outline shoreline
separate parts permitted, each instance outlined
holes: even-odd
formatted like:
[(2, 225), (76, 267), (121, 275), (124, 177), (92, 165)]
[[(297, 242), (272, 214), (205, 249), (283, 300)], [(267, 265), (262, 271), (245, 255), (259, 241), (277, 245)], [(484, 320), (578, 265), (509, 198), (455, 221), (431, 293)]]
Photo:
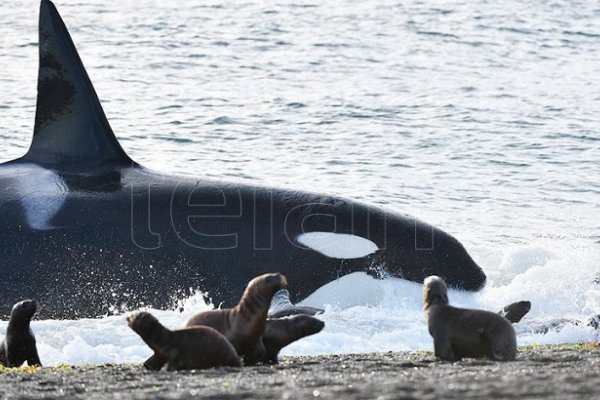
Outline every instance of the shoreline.
[(25, 398), (29, 399), (56, 398), (94, 399), (121, 398), (189, 399), (194, 398), (223, 399), (256, 398), (273, 399), (337, 398), (352, 399), (376, 398), (380, 399), (405, 398), (524, 398), (535, 397), (563, 399), (597, 398), (600, 385), (600, 344), (593, 342), (573, 345), (537, 345), (520, 347), (517, 360), (510, 362), (497, 362), (480, 359), (467, 359), (454, 363), (438, 361), (430, 351), (373, 353), (291, 357), (284, 357), (278, 365), (177, 372), (154, 372), (144, 370), (141, 364), (118, 364), (32, 368), (0, 369), (0, 395), (2, 399)]

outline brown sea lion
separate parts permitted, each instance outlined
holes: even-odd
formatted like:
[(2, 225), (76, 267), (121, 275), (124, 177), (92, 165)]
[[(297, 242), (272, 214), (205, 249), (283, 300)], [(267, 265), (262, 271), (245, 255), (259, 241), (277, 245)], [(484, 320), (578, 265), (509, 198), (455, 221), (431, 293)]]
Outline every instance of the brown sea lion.
[(199, 326), (172, 331), (163, 326), (154, 316), (147, 312), (138, 312), (131, 315), (127, 318), (129, 327), (136, 332), (155, 353), (158, 359), (164, 360), (166, 371), (215, 368), (223, 366), (242, 367), (241, 362), (234, 348), (224, 336), (212, 328), (204, 326)]
[(38, 304), (35, 300), (25, 300), (17, 303), (13, 306), (8, 324), (5, 338), (0, 344), (0, 364), (7, 367), (20, 367), (26, 360), (29, 366), (37, 365), (41, 365), (37, 350), (35, 337), (30, 326), (31, 319), (37, 310)]
[(294, 316), (276, 319), (268, 319), (261, 339), (266, 351), (266, 354), (261, 362), (275, 364), (278, 362), (278, 353), (284, 347), (301, 338), (315, 334), (321, 331), (325, 325), (323, 321), (309, 315), (300, 314)]
[(531, 301), (520, 301), (518, 302), (512, 303), (503, 307), (498, 313), (498, 314), (502, 316), (508, 320), (512, 323), (516, 323), (520, 322), (524, 315), (525, 315), (530, 311), (531, 307)]
[(284, 275), (277, 273), (270, 273), (257, 276), (249, 282), (237, 306), (233, 308), (206, 311), (195, 314), (188, 319), (185, 325), (187, 327), (201, 325), (212, 327), (224, 335), (231, 343), (239, 354), (247, 362), (257, 362), (252, 357), (259, 355), (261, 361), (260, 351), (257, 352), (257, 346), (261, 348), (260, 338), (265, 328), (268, 310), (273, 296), (277, 291), (287, 286), (287, 280)]
[(511, 323), (505, 318), (495, 313), (481, 310), (463, 309), (450, 306), (448, 300), (447, 287), (443, 279), (434, 275), (427, 277), (424, 281), (423, 297), (424, 303), (423, 308), (427, 319), (429, 332), (434, 340), (434, 351), (436, 356), (444, 360), (451, 361), (459, 360), (463, 358), (476, 358), (487, 357), (493, 360), (504, 361), (514, 360), (517, 352), (516, 335)]

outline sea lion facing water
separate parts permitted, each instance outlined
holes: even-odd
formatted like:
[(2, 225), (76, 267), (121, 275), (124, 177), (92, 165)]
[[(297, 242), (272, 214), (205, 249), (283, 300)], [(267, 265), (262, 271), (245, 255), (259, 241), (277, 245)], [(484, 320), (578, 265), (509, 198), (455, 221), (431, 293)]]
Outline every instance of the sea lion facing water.
[(167, 371), (197, 369), (206, 369), (224, 366), (241, 367), (241, 362), (234, 348), (224, 336), (212, 328), (204, 326), (199, 326), (172, 331), (163, 326), (154, 316), (147, 312), (139, 312), (131, 315), (127, 318), (128, 324), (144, 341), (155, 353), (157, 359), (164, 360), (158, 369), (165, 363)]
[(517, 352), (516, 335), (511, 323), (505, 318), (495, 313), (481, 310), (463, 309), (450, 306), (449, 304), (446, 283), (439, 277), (434, 275), (426, 278), (424, 282), (423, 297), (424, 303), (423, 307), (428, 323), (429, 332), (433, 338), (435, 355), (443, 360), (452, 361), (459, 360), (464, 357), (474, 358), (487, 357), (493, 360), (503, 361), (514, 360)]
[(38, 304), (35, 300), (25, 300), (15, 304), (12, 309), (7, 328), (6, 336), (0, 344), (0, 364), (9, 367), (20, 367), (26, 360), (29, 366), (37, 365), (41, 365), (37, 350), (35, 337), (30, 326), (31, 319), (37, 310)]

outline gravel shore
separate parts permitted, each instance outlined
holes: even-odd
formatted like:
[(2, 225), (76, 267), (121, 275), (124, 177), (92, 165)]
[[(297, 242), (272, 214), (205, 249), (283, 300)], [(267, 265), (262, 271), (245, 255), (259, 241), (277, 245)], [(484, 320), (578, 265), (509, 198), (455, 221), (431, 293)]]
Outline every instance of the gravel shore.
[(453, 363), (436, 360), (431, 352), (395, 352), (284, 358), (278, 366), (260, 366), (241, 369), (225, 368), (202, 371), (168, 373), (146, 371), (138, 364), (73, 367), (4, 369), (0, 371), (0, 397), (4, 399), (151, 399), (187, 399), (198, 398), (221, 399), (280, 399), (341, 398), (345, 400), (370, 398), (383, 399), (416, 398), (420, 399), (511, 398), (577, 399), (600, 398), (600, 348), (596, 342), (578, 345), (532, 346), (521, 348), (516, 361), (503, 363), (471, 359)]

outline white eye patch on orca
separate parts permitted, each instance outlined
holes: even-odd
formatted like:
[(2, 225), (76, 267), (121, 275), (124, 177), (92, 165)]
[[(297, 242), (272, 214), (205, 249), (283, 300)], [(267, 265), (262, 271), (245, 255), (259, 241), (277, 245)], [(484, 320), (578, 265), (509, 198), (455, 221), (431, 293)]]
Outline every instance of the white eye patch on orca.
[(67, 196), (67, 188), (59, 175), (52, 171), (33, 164), (25, 164), (14, 167), (13, 178), (11, 184), (16, 190), (21, 204), (25, 213), (26, 221), (31, 228), (39, 230), (46, 230), (55, 228), (50, 223), (51, 220), (61, 208)]
[(375, 252), (379, 249), (376, 244), (365, 238), (351, 234), (347, 234), (327, 232), (307, 232), (299, 235), (296, 240), (301, 245), (316, 251), (328, 257), (335, 258), (345, 259), (362, 258)]

